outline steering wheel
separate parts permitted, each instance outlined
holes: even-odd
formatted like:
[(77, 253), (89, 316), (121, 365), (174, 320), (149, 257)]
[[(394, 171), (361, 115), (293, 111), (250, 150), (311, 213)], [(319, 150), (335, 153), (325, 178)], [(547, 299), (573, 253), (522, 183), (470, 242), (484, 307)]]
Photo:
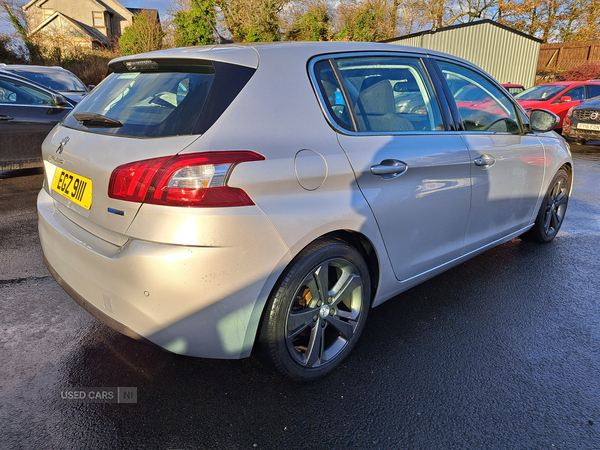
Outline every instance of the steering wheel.
[(510, 126), (514, 124), (514, 123), (511, 119), (503, 117), (494, 121), (489, 125), (487, 127), (483, 128), (483, 131), (487, 131), (491, 129), (494, 125), (500, 122), (505, 122), (506, 124), (506, 129), (504, 130), (496, 130), (499, 131), (510, 131)]

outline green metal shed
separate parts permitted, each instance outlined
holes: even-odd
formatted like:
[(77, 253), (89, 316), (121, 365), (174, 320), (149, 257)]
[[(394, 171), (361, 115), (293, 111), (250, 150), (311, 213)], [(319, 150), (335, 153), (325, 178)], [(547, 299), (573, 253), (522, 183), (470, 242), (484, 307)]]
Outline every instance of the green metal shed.
[(424, 48), (448, 53), (465, 59), (477, 65), (487, 72), (499, 82), (503, 84), (513, 83), (522, 85), (526, 88), (533, 86), (535, 82), (536, 73), (542, 40), (538, 39), (488, 19), (479, 21), (420, 32), (387, 40), (386, 43)]

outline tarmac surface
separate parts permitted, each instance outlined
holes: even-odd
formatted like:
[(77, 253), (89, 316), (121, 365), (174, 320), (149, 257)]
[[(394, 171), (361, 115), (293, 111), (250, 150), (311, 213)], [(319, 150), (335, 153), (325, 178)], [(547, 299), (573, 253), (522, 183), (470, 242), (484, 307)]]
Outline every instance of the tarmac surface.
[[(174, 355), (118, 334), (88, 315), (61, 290), (43, 266), (37, 235), (35, 199), (42, 182), (40, 171), (0, 172), (0, 449), (105, 449), (124, 448), (289, 449), (591, 449), (600, 448), (600, 147), (588, 145), (575, 147), (575, 185), (562, 230), (550, 245), (538, 245), (516, 239), (489, 251), (373, 309), (357, 347), (343, 365), (326, 378), (312, 383), (296, 383), (280, 378), (253, 358), (230, 361), (191, 358)], [(84, 403), (63, 398), (63, 393), (74, 388), (136, 387), (136, 403)]]

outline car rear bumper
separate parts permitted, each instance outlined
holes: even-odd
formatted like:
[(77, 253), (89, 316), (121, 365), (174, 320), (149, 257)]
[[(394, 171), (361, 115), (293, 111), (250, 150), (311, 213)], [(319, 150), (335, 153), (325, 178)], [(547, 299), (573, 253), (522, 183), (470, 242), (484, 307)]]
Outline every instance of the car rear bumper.
[(41, 159), (22, 161), (3, 161), (0, 157), (0, 170), (16, 170), (34, 168), (43, 167), (43, 163)]
[(54, 207), (53, 199), (43, 189), (38, 196), (39, 233), (47, 267), (56, 280), (75, 301), (108, 326), (130, 337), (143, 338), (172, 352), (185, 355), (212, 358), (238, 358), (250, 356), (261, 314), (273, 284), (289, 260), (289, 253), (263, 214), (248, 210), (249, 221), (241, 212), (241, 220), (246, 226), (247, 244), (244, 248), (223, 246), (199, 247), (175, 245), (131, 239), (119, 247), (98, 238), (72, 222)]

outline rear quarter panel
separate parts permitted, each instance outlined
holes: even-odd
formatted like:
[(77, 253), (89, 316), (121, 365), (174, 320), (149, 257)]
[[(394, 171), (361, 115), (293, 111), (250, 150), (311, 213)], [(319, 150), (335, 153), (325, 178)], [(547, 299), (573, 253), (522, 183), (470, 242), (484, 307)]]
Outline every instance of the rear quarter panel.
[(389, 263), (375, 219), (356, 183), (355, 176), (347, 159), (338, 142), (336, 133), (328, 124), (321, 109), (308, 75), (307, 66), (311, 53), (307, 51), (306, 58), (289, 58), (285, 47), (274, 46), (261, 56), (258, 70), (235, 100), (215, 124), (184, 152), (231, 150), (251, 150), (266, 156), (264, 161), (240, 164), (235, 168), (228, 185), (243, 188), (271, 222), (293, 257), (313, 241), (328, 233), (339, 230), (347, 230), (362, 233), (373, 245), (378, 256), (383, 280), (394, 280), (393, 273), (389, 272)]

